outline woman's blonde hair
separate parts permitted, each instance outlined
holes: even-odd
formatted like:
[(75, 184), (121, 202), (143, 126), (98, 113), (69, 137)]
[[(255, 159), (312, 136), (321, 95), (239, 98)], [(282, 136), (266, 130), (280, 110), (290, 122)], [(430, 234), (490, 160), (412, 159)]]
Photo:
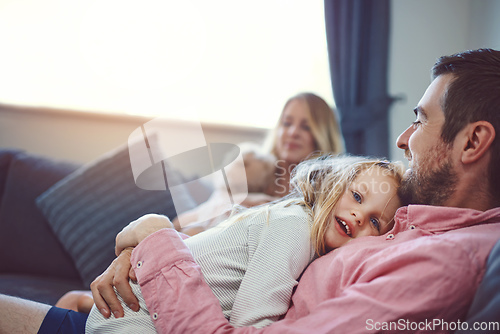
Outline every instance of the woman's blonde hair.
[(277, 124), (271, 133), (269, 139), (270, 147), (270, 151), (274, 156), (279, 157), (277, 150), (277, 141), (278, 143), (277, 131), (282, 122), (284, 111), (291, 102), (295, 100), (302, 100), (307, 104), (309, 111), (310, 126), (312, 137), (313, 135), (316, 150), (324, 154), (330, 153), (335, 154), (343, 152), (344, 146), (339, 124), (334, 110), (320, 97), (312, 93), (305, 92), (296, 95), (292, 97), (286, 102), (284, 106)]
[(311, 230), (311, 236), (315, 250), (318, 255), (322, 255), (326, 253), (325, 236), (331, 222), (331, 215), (337, 203), (346, 190), (360, 172), (375, 167), (382, 168), (385, 175), (392, 177), (398, 186), (400, 185), (403, 175), (404, 168), (402, 163), (385, 161), (366, 157), (344, 155), (338, 156), (327, 155), (313, 159), (307, 160), (299, 164), (293, 171), (290, 183), (292, 190), (289, 196), (290, 197), (299, 199), (298, 203), (303, 204), (311, 210), (313, 223)]

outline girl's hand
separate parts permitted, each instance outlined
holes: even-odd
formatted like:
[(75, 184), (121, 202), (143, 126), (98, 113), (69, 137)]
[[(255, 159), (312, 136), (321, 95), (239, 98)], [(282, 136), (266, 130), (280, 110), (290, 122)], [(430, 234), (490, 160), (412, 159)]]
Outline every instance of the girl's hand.
[(125, 248), (137, 246), (141, 241), (151, 234), (163, 228), (175, 228), (171, 222), (166, 216), (154, 214), (148, 214), (128, 224), (117, 236), (116, 241), (115, 254), (118, 256)]

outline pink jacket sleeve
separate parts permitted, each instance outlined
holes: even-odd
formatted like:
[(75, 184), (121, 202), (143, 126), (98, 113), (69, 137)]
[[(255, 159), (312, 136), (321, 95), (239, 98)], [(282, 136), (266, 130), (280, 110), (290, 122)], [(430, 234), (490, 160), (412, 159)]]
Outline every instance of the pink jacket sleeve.
[[(183, 242), (181, 237), (174, 229), (163, 229), (149, 236), (136, 247), (132, 254), (131, 263), (134, 268), (150, 313), (154, 321), (158, 333), (197, 333), (201, 327), (218, 333), (231, 332), (232, 328), (223, 315), (219, 302), (203, 279), (200, 268), (195, 262), (190, 252)], [(174, 317), (177, 321), (170, 321)]]

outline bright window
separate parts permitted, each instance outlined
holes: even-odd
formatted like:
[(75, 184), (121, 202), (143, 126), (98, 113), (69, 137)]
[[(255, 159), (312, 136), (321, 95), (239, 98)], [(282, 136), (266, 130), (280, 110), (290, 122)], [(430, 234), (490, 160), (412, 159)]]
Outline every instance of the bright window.
[(174, 0), (94, 0), (90, 1), (46, 0), (0, 0), (0, 103), (7, 103), (92, 111), (186, 118), (196, 117), (209, 122), (246, 125), (268, 128), (273, 126), (287, 98), (301, 91), (309, 91), (319, 94), (333, 107), (324, 28), (323, 0), (260, 0), (248, 1), (226, 0)]

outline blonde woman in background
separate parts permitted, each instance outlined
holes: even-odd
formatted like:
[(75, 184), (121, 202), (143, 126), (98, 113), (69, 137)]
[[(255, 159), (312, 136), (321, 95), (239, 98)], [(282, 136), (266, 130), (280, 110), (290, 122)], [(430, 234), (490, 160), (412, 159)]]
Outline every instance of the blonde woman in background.
[(343, 152), (344, 146), (340, 129), (336, 115), (332, 108), (320, 97), (311, 93), (301, 93), (289, 99), (286, 103), (276, 126), (269, 138), (270, 146), (269, 152), (277, 158), (276, 175), (276, 182), (265, 192), (271, 195), (281, 197), (287, 194), (289, 189), (290, 173), (297, 164), (309, 157), (324, 154), (337, 154)]
[[(284, 196), (289, 193), (290, 174), (296, 165), (306, 159), (322, 154), (337, 154), (343, 152), (343, 141), (335, 111), (320, 97), (312, 93), (300, 93), (290, 98), (285, 104), (277, 124), (268, 137), (263, 149), (254, 148), (243, 155), (246, 170), (249, 193), (241, 205), (247, 207), (263, 204)], [(228, 217), (229, 207), (221, 201), (222, 195), (228, 192), (224, 189), (216, 189), (208, 200), (197, 207), (180, 215), (173, 220), (176, 229), (189, 235), (193, 235), (212, 227), (217, 223)], [(263, 183), (267, 186), (256, 190), (253, 185)], [(205, 217), (218, 217), (214, 219), (206, 220)]]

